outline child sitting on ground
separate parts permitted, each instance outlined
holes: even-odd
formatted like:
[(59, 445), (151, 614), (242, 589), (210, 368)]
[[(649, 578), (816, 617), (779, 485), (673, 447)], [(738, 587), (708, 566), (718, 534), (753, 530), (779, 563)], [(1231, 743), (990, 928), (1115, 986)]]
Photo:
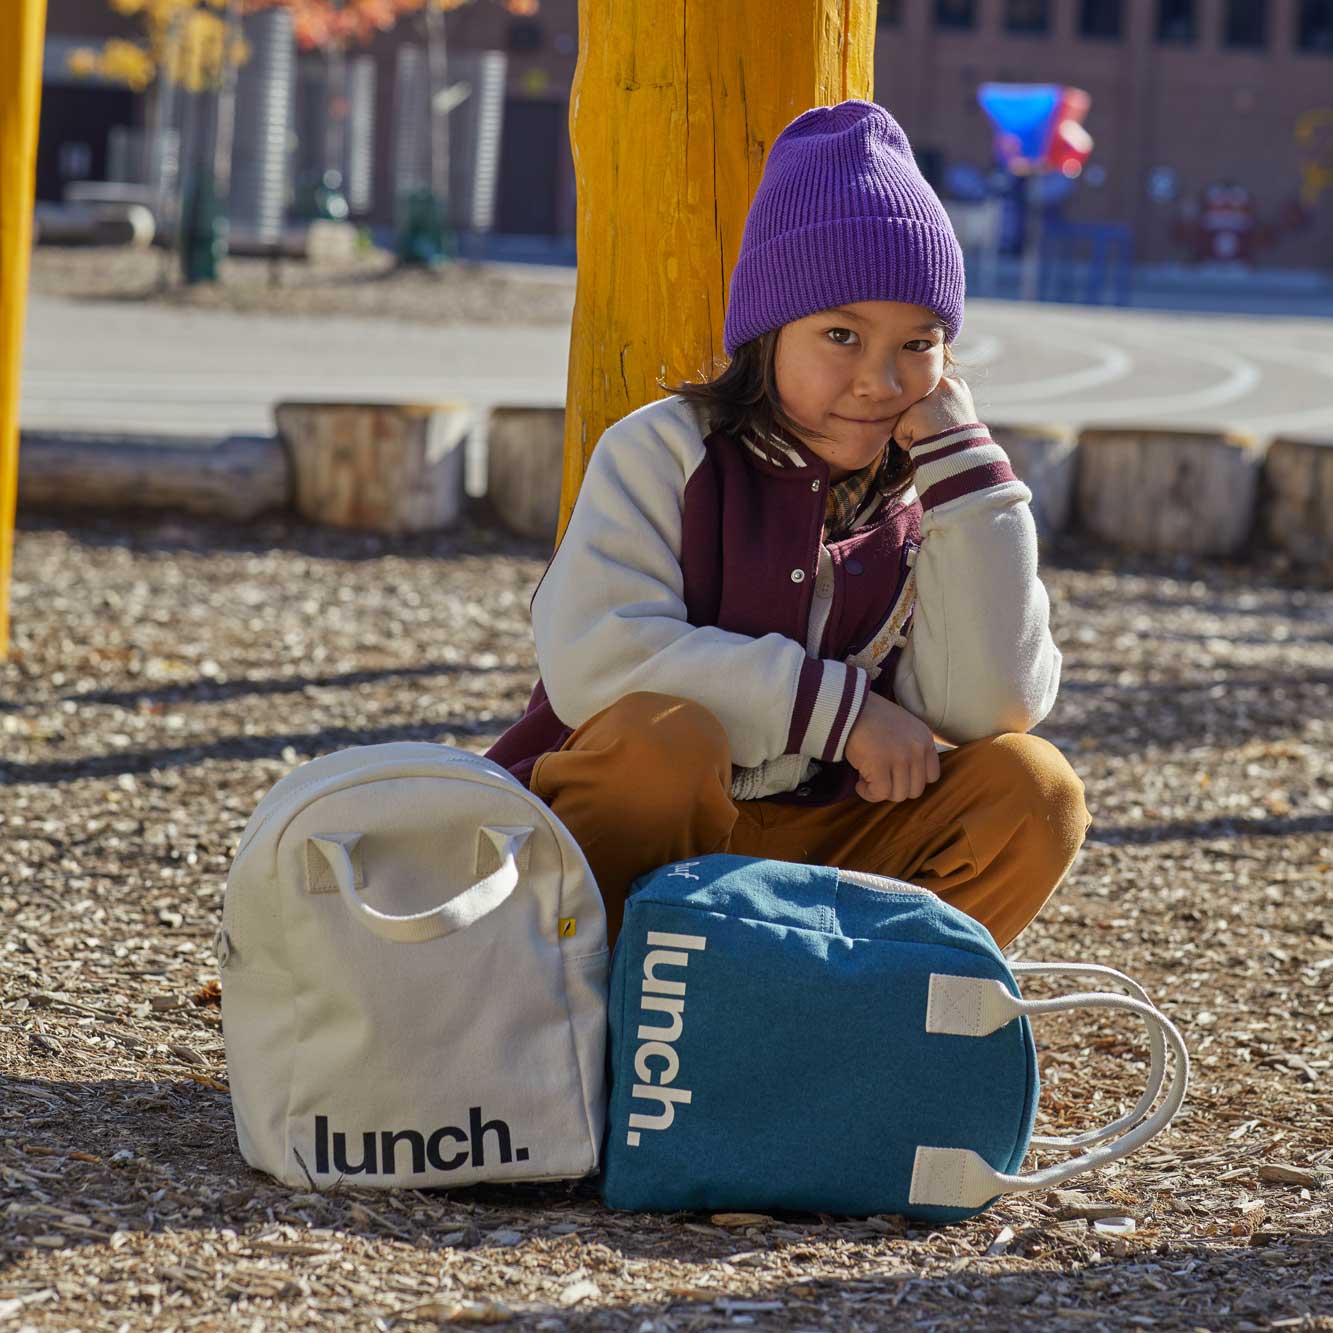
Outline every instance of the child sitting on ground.
[[(1056, 695), (1061, 657), (1051, 638), (1027, 490), (981, 423), (949, 350), (962, 325), (963, 256), (944, 209), (916, 166), (903, 130), (880, 105), (853, 100), (801, 114), (774, 142), (745, 226), (724, 323), (728, 368), (708, 383), (687, 385), (615, 423), (596, 445), (566, 533), (535, 595), (532, 611), (540, 678), (526, 713), (488, 752), (553, 808), (585, 852), (604, 898), (612, 941), (633, 879), (668, 862), (719, 852), (821, 864), (904, 879), (933, 891), (984, 924), (1003, 948), (1033, 919), (1072, 863), (1089, 826), (1082, 784), (1055, 746), (1025, 733), (1048, 713)], [(955, 746), (938, 753), (933, 732)]]

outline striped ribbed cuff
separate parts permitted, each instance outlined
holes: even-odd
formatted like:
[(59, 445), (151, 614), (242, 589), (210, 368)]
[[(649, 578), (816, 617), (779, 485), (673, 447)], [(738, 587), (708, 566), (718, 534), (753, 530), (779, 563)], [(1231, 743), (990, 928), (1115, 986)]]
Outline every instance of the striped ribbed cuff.
[(993, 442), (986, 427), (978, 422), (958, 427), (913, 444), (909, 452), (915, 466), (915, 485), (924, 509), (929, 509), (971, 493), (1016, 480), (1007, 456), (1002, 448)]
[(862, 710), (869, 685), (869, 678), (865, 670), (830, 660), (808, 659), (801, 670), (785, 752), (802, 754), (826, 763), (841, 762), (848, 737)]

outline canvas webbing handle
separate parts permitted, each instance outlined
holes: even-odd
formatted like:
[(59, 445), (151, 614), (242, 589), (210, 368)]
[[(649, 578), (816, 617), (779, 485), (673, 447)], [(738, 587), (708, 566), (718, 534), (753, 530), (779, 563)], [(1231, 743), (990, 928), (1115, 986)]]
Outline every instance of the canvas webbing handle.
[[(1148, 1028), (1150, 1051), (1150, 1069), (1147, 1085), (1139, 1101), (1132, 1110), (1104, 1127), (1069, 1136), (1052, 1136), (1034, 1135), (1031, 1140), (1032, 1145), (1043, 1147), (1077, 1148), (1101, 1141), (1136, 1124), (1150, 1111), (1160, 1092), (1165, 1072), (1165, 1042), (1160, 1028), (1150, 1024)], [(1153, 1004), (1144, 989), (1130, 977), (1111, 968), (1092, 964), (1050, 963), (1010, 963), (1010, 970), (1017, 976), (1062, 976), (1118, 985), (1129, 993), (1130, 997), (1149, 1005)]]
[(357, 888), (357, 873), (350, 853), (361, 835), (357, 834), (312, 835), (308, 841), (327, 860), (342, 899), (354, 919), (380, 937), (393, 942), (408, 943), (437, 939), (467, 928), (500, 906), (514, 891), (519, 882), (518, 853), (533, 830), (529, 828), (485, 827), (482, 831), (494, 845), (502, 864), (493, 872), (435, 908), (409, 915), (384, 914), (366, 902)]
[(1166, 1127), (1183, 1102), (1188, 1082), (1188, 1054), (1178, 1031), (1154, 1006), (1141, 1000), (1104, 993), (1087, 993), (1047, 1000), (1025, 1000), (1013, 995), (1000, 980), (931, 974), (926, 1026), (928, 1032), (984, 1037), (1017, 1017), (1085, 1008), (1109, 1008), (1138, 1014), (1159, 1035), (1174, 1056), (1174, 1067), (1163, 1104), (1136, 1127), (1070, 1161), (1029, 1173), (1007, 1174), (995, 1170), (980, 1155), (968, 1149), (921, 1146), (916, 1151), (909, 1200), (912, 1205), (977, 1208), (1000, 1194), (1051, 1188), (1076, 1175), (1110, 1163), (1137, 1149)]

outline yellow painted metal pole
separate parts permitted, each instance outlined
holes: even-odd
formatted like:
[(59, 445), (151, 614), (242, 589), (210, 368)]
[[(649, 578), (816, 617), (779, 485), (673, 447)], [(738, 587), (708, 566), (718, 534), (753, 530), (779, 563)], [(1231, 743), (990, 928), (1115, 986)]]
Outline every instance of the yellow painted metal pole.
[(0, 9), (0, 661), (9, 655), (9, 596), (17, 486), (19, 386), (35, 186), (35, 171), (46, 0), (9, 0)]
[(655, 382), (697, 378), (721, 357), (725, 298), (748, 204), (759, 182), (768, 146), (789, 121), (810, 107), (872, 96), (876, 0), (579, 0), (580, 53), (569, 106), (578, 199), (578, 273), (568, 379), (561, 533), (573, 507), (588, 456), (605, 428), (628, 412), (662, 395)]

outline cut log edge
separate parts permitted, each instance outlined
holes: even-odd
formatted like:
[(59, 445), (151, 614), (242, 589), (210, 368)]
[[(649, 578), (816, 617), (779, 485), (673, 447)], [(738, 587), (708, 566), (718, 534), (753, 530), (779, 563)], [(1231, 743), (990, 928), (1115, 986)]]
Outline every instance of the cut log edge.
[(180, 510), (198, 516), (244, 521), (290, 506), (292, 489), (291, 467), (287, 449), (279, 436), (233, 436), (215, 441), (147, 438), (140, 436), (26, 430), (20, 438), (18, 497), (19, 509)]

